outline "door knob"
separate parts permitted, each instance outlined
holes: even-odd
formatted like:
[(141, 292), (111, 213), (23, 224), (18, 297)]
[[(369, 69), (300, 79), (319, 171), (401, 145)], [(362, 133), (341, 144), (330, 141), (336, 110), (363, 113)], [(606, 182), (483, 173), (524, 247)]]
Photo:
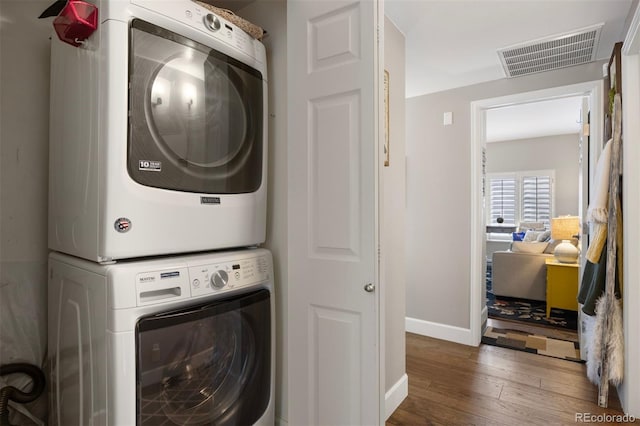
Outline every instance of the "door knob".
[(375, 285), (371, 283), (369, 283), (364, 286), (364, 290), (367, 292), (374, 292), (375, 289)]

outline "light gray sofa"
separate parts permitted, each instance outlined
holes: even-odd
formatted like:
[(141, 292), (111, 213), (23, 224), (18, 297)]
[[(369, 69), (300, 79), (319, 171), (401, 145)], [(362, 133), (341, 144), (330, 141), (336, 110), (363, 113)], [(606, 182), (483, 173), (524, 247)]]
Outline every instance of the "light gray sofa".
[(546, 259), (553, 258), (553, 254), (504, 251), (495, 251), (492, 256), (492, 285), (493, 293), (497, 296), (501, 296), (537, 300), (542, 301), (546, 300)]
[[(492, 287), (494, 295), (499, 296), (546, 301), (546, 260), (554, 258), (553, 252), (560, 241), (551, 240), (547, 242), (549, 231), (544, 235), (538, 234), (544, 231), (544, 224), (534, 222), (522, 222), (519, 227), (519, 231), (532, 230), (531, 235), (528, 231), (524, 241), (512, 241), (510, 251), (497, 251), (492, 254)], [(578, 239), (572, 239), (572, 244), (578, 246)], [(527, 241), (529, 235), (534, 239)]]

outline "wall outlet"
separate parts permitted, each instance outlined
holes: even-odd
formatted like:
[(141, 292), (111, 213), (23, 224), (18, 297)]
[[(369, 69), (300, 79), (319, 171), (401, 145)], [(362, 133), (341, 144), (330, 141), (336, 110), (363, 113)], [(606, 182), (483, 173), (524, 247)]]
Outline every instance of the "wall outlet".
[(443, 117), (443, 125), (452, 125), (453, 121), (453, 113), (451, 112), (444, 112)]

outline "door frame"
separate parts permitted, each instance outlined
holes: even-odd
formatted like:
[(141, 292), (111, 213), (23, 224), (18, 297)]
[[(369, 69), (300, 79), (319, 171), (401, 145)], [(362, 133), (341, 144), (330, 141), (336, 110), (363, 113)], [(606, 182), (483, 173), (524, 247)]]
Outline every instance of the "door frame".
[[(479, 346), (488, 315), (487, 307), (483, 305), (484, 276), (485, 216), (482, 191), (483, 179), (483, 161), (486, 145), (486, 111), (493, 108), (516, 105), (536, 101), (557, 99), (572, 96), (589, 96), (590, 100), (592, 117), (603, 117), (603, 95), (602, 80), (588, 82), (514, 94), (495, 98), (489, 98), (471, 102), (471, 136), (470, 140), (471, 164), (471, 207), (470, 222), (471, 236), (470, 259), (470, 324), (472, 345)], [(593, 119), (590, 127), (591, 141), (601, 141), (603, 137), (603, 127), (601, 120)], [(602, 144), (592, 143), (589, 150), (589, 159), (597, 159), (602, 149)], [(593, 181), (595, 167), (589, 171), (589, 181)]]

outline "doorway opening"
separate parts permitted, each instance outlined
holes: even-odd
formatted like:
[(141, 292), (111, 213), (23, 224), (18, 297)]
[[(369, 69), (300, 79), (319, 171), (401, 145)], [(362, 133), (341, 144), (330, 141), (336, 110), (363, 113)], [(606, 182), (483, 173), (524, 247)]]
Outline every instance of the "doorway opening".
[[(488, 322), (488, 311), (486, 303), (486, 261), (487, 257), (486, 242), (486, 194), (487, 112), (493, 109), (547, 100), (561, 99), (576, 96), (583, 96), (589, 98), (590, 112), (594, 117), (600, 117), (602, 108), (602, 94), (601, 81), (589, 82), (512, 95), (503, 97), (480, 100), (471, 103), (471, 187), (477, 189), (471, 192), (471, 203), (472, 207), (471, 222), (471, 257), (472, 261), (470, 278), (471, 322), (471, 329), (475, 344), (479, 344)], [(597, 120), (593, 120), (590, 131), (592, 140), (597, 141), (602, 140), (602, 129)], [(583, 155), (587, 158), (597, 158), (602, 144), (592, 143)], [(593, 171), (586, 166), (586, 172), (581, 179), (586, 182), (592, 181)], [(580, 209), (586, 209), (587, 199), (581, 195), (580, 202)]]
[[(485, 215), (487, 228), (485, 248), (486, 258), (486, 299), (489, 318), (498, 318), (504, 321), (542, 328), (539, 333), (561, 328), (577, 339), (577, 304), (575, 296), (578, 291), (577, 267), (565, 267), (558, 270), (566, 275), (573, 275), (576, 279), (563, 285), (563, 299), (548, 303), (546, 296), (547, 282), (547, 262), (553, 260), (555, 247), (562, 240), (552, 241), (551, 235), (553, 218), (570, 215), (574, 220), (577, 235), (580, 195), (580, 150), (588, 144), (588, 136), (583, 136), (588, 120), (588, 98), (583, 96), (570, 96), (487, 109), (486, 114)], [(558, 238), (558, 226), (553, 237)], [(579, 240), (575, 237), (574, 243), (579, 246)]]

